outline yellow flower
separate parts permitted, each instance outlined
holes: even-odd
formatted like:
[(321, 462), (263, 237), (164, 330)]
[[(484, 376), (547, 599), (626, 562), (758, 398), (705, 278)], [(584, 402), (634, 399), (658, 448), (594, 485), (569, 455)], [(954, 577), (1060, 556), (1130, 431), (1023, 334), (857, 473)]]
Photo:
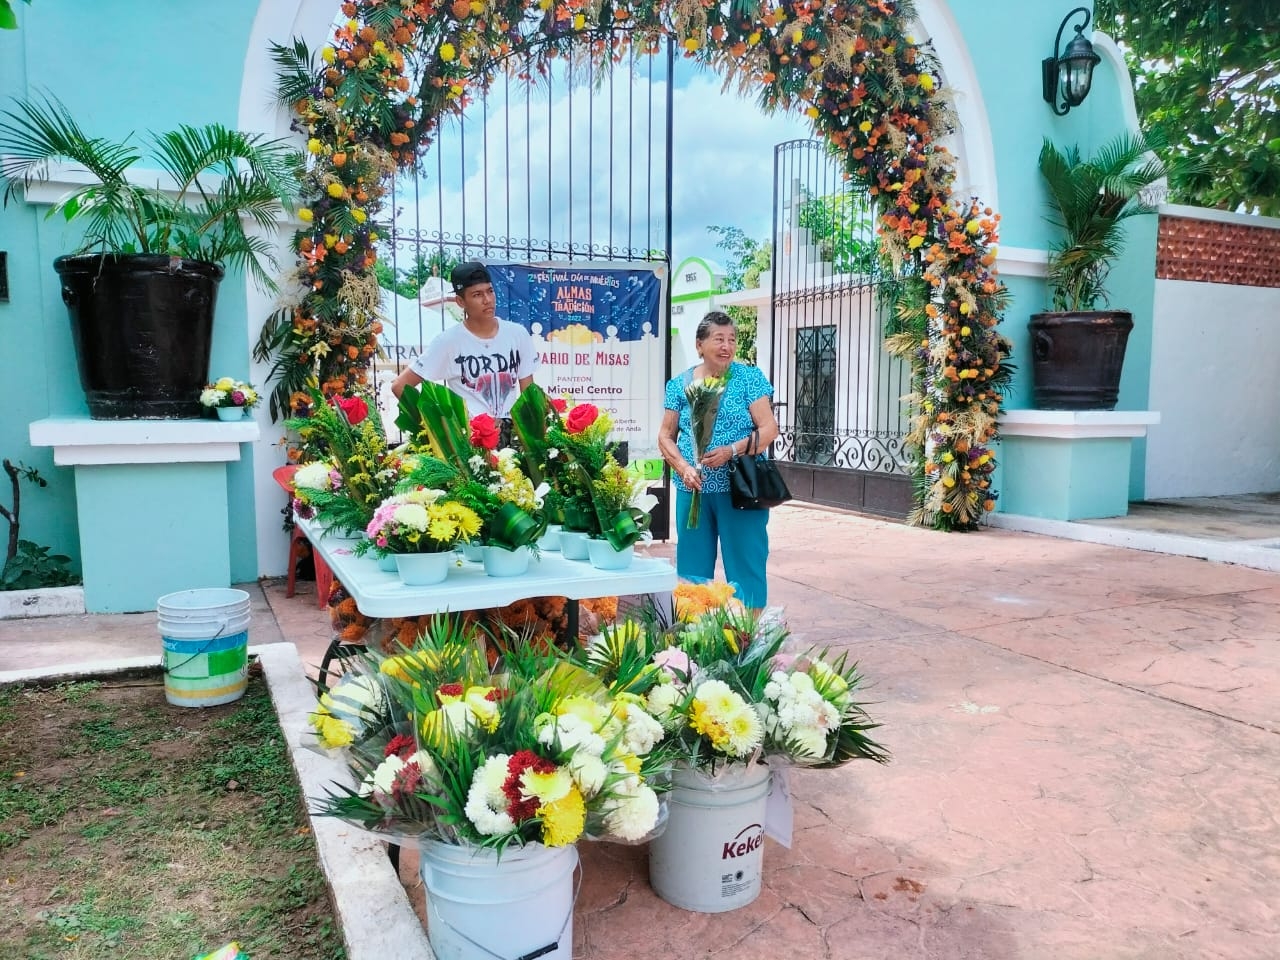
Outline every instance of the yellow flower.
[(216, 381), (214, 385), (216, 389), (226, 391), (234, 390), (234, 380), (229, 377), (223, 377)]
[(375, 54), (383, 54), (387, 53), (387, 48), (384, 41), (378, 40), (373, 44), (372, 49)]
[(322, 707), (310, 716), (311, 723), (316, 730), (322, 745), (328, 748), (339, 748), (350, 745), (353, 741), (353, 731), (351, 725), (344, 721), (335, 717)]
[(310, 209), (305, 207), (298, 210), (297, 213), (298, 219), (305, 223), (311, 223), (314, 218), (313, 211)]
[(871, 122), (867, 120), (863, 120), (859, 125), (859, 130), (864, 133), (868, 133), (872, 130), (873, 126)]
[(755, 45), (759, 43), (761, 38), (761, 34), (760, 31), (753, 31), (747, 38), (748, 45)]
[(731, 628), (725, 627), (722, 631), (728, 647), (733, 654), (738, 654), (739, 650), (736, 634)]
[(452, 44), (447, 42), (440, 45), (439, 52), (440, 59), (446, 62), (454, 61), (456, 54), (456, 49)]
[(928, 92), (934, 89), (935, 83), (931, 74), (924, 73), (919, 76), (919, 84), (924, 91)]
[(976, 235), (980, 229), (980, 224), (979, 220), (975, 218), (968, 221), (965, 226), (966, 232), (972, 235)]
[(908, 239), (908, 248), (914, 250), (922, 246), (925, 238), (919, 235), (914, 235)]
[(812, 118), (816, 118), (819, 114), (818, 108), (814, 106), (810, 106), (804, 111), (806, 115)]
[(345, 189), (341, 183), (337, 182), (333, 182), (328, 185), (327, 192), (329, 196), (336, 199), (341, 198), (345, 195)]
[(578, 12), (573, 19), (573, 28), (576, 30), (582, 30), (585, 25), (586, 19), (584, 14)]
[(947, 452), (942, 454), (940, 458), (944, 463), (949, 463), (954, 460), (954, 456), (951, 452)]
[(317, 138), (312, 138), (308, 140), (307, 147), (308, 151), (313, 154), (320, 154), (323, 150), (323, 143)]
[(966, 302), (962, 302), (959, 307), (959, 312), (963, 315), (969, 315), (972, 311), (972, 306)]
[[(364, 223), (367, 218), (366, 212), (360, 208), (353, 208), (351, 212), (353, 219), (355, 219), (357, 223)], [(370, 237), (371, 241), (372, 241), (377, 239), (375, 235), (371, 234)]]
[(798, 44), (802, 42), (804, 38), (803, 31), (798, 29), (793, 32), (792, 37), (793, 43)]
[(908, 212), (913, 215), (918, 211), (920, 206), (919, 203), (913, 202), (908, 205)]
[(331, 249), (336, 245), (338, 238), (336, 234), (324, 234), (324, 243), (327, 248)]
[(968, 337), (971, 333), (971, 328), (967, 326), (963, 326), (960, 331), (961, 336)]
[(576, 788), (569, 769), (557, 766), (551, 773), (540, 773), (530, 768), (520, 774), (520, 784), (522, 793), (527, 796), (538, 798), (540, 806), (554, 803), (566, 797)]
[(690, 52), (696, 51), (700, 45), (698, 40), (693, 37), (688, 37), (683, 41), (683, 45), (686, 50)]
[(563, 798), (541, 805), (539, 812), (543, 827), (543, 843), (549, 847), (570, 845), (581, 836), (585, 826), (585, 803), (581, 793), (575, 784)]
[(324, 63), (333, 64), (336, 58), (335, 50), (331, 47), (327, 46), (321, 49), (321, 56)]

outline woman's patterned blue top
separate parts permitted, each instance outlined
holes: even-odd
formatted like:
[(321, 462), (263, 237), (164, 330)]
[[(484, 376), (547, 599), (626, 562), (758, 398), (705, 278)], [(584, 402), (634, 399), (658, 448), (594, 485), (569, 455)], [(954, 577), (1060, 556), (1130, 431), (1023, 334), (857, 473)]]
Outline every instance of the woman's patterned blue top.
[[(712, 447), (732, 444), (748, 437), (755, 425), (749, 410), (751, 404), (762, 397), (773, 397), (773, 388), (760, 368), (736, 362), (731, 363), (729, 381), (722, 396), (711, 443)], [(677, 438), (678, 448), (686, 461), (694, 465), (690, 408), (685, 394), (686, 376), (682, 373), (669, 381), (666, 387), (664, 408), (677, 412), (679, 419)], [(703, 469), (703, 490), (709, 492), (729, 492), (728, 466)], [(688, 490), (677, 475), (673, 475), (674, 484), (681, 490)]]

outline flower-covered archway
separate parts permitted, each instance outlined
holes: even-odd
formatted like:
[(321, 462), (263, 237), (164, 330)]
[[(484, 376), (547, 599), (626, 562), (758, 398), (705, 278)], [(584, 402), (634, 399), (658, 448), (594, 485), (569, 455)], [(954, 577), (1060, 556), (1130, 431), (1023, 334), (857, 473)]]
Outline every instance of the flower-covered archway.
[(956, 160), (943, 144), (955, 123), (932, 56), (905, 32), (914, 15), (909, 3), (889, 0), (354, 0), (341, 4), (346, 21), (316, 57), (300, 42), (274, 48), (282, 101), (289, 105), (310, 155), (294, 248), (298, 256), (294, 299), (265, 324), (256, 354), (273, 362), (272, 416), (286, 412), (311, 376), (326, 393), (340, 394), (365, 384), (377, 348), (379, 291), (374, 272), (379, 217), (395, 174), (413, 168), (446, 116), (461, 114), (473, 96), (505, 68), (533, 80), (559, 59), (589, 56), (598, 66), (618, 62), (632, 51), (649, 54), (670, 37), (685, 54), (758, 96), (763, 109), (802, 109), (854, 182), (870, 191), (877, 204), (881, 246), (906, 278), (896, 288), (890, 351), (909, 360), (914, 374), (909, 442), (915, 458), (917, 502), (912, 521), (944, 529), (972, 529), (994, 505), (992, 442), (1008, 377), (1009, 342), (995, 330), (1006, 295), (993, 270), (998, 217), (974, 199), (952, 196)]

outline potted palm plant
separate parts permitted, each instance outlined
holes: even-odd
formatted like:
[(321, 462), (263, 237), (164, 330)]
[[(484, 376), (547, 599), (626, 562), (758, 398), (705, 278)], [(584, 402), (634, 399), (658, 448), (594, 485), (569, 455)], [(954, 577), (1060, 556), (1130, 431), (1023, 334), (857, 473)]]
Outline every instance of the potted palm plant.
[(4, 203), (48, 174), (51, 162), (61, 161), (88, 172), (94, 180), (59, 199), (49, 213), (84, 224), (83, 242), (73, 253), (55, 260), (72, 326), (79, 371), (91, 416), (98, 419), (200, 417), (199, 393), (207, 380), (217, 288), (228, 266), (245, 270), (262, 289), (273, 288), (268, 270), (276, 267), (268, 242), (247, 232), (246, 221), (270, 229), (296, 194), (298, 155), (289, 145), (213, 124), (148, 135), (144, 144), (148, 160), (166, 174), (167, 182), (144, 185), (128, 175), (145, 153), (128, 137), (118, 143), (87, 134), (55, 97), (21, 101), (0, 115), (0, 180), (5, 181)]
[(1153, 151), (1164, 145), (1151, 135), (1125, 133), (1102, 147), (1093, 158), (1083, 159), (1077, 146), (1062, 152), (1046, 139), (1039, 156), (1039, 168), (1049, 192), (1049, 222), (1063, 231), (1063, 239), (1049, 251), (1047, 274), (1052, 310), (1031, 315), (1034, 406), (1044, 409), (1113, 409), (1116, 404), (1127, 339), (1133, 325), (1131, 311), (1098, 308), (1107, 302), (1105, 288), (1110, 268), (1123, 249), (1125, 219), (1155, 211), (1151, 189), (1170, 172)]

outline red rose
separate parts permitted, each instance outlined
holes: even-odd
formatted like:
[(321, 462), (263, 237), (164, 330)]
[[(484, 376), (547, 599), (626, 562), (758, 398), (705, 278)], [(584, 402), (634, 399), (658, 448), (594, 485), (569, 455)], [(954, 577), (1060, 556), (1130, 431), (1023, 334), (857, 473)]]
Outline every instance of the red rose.
[(471, 431), (470, 440), (472, 445), (488, 450), (493, 450), (499, 442), (499, 431), (497, 423), (493, 417), (487, 414), (480, 414), (470, 420)]
[(551, 398), (549, 402), (552, 408), (559, 414), (563, 415), (567, 408), (567, 401), (563, 398)]
[(336, 399), (336, 404), (351, 425), (357, 425), (368, 416), (369, 410), (367, 402), (359, 397), (345, 397)]
[(599, 410), (594, 404), (582, 403), (574, 406), (569, 412), (566, 422), (566, 427), (569, 433), (576, 434), (581, 432), (591, 426), (599, 416)]

